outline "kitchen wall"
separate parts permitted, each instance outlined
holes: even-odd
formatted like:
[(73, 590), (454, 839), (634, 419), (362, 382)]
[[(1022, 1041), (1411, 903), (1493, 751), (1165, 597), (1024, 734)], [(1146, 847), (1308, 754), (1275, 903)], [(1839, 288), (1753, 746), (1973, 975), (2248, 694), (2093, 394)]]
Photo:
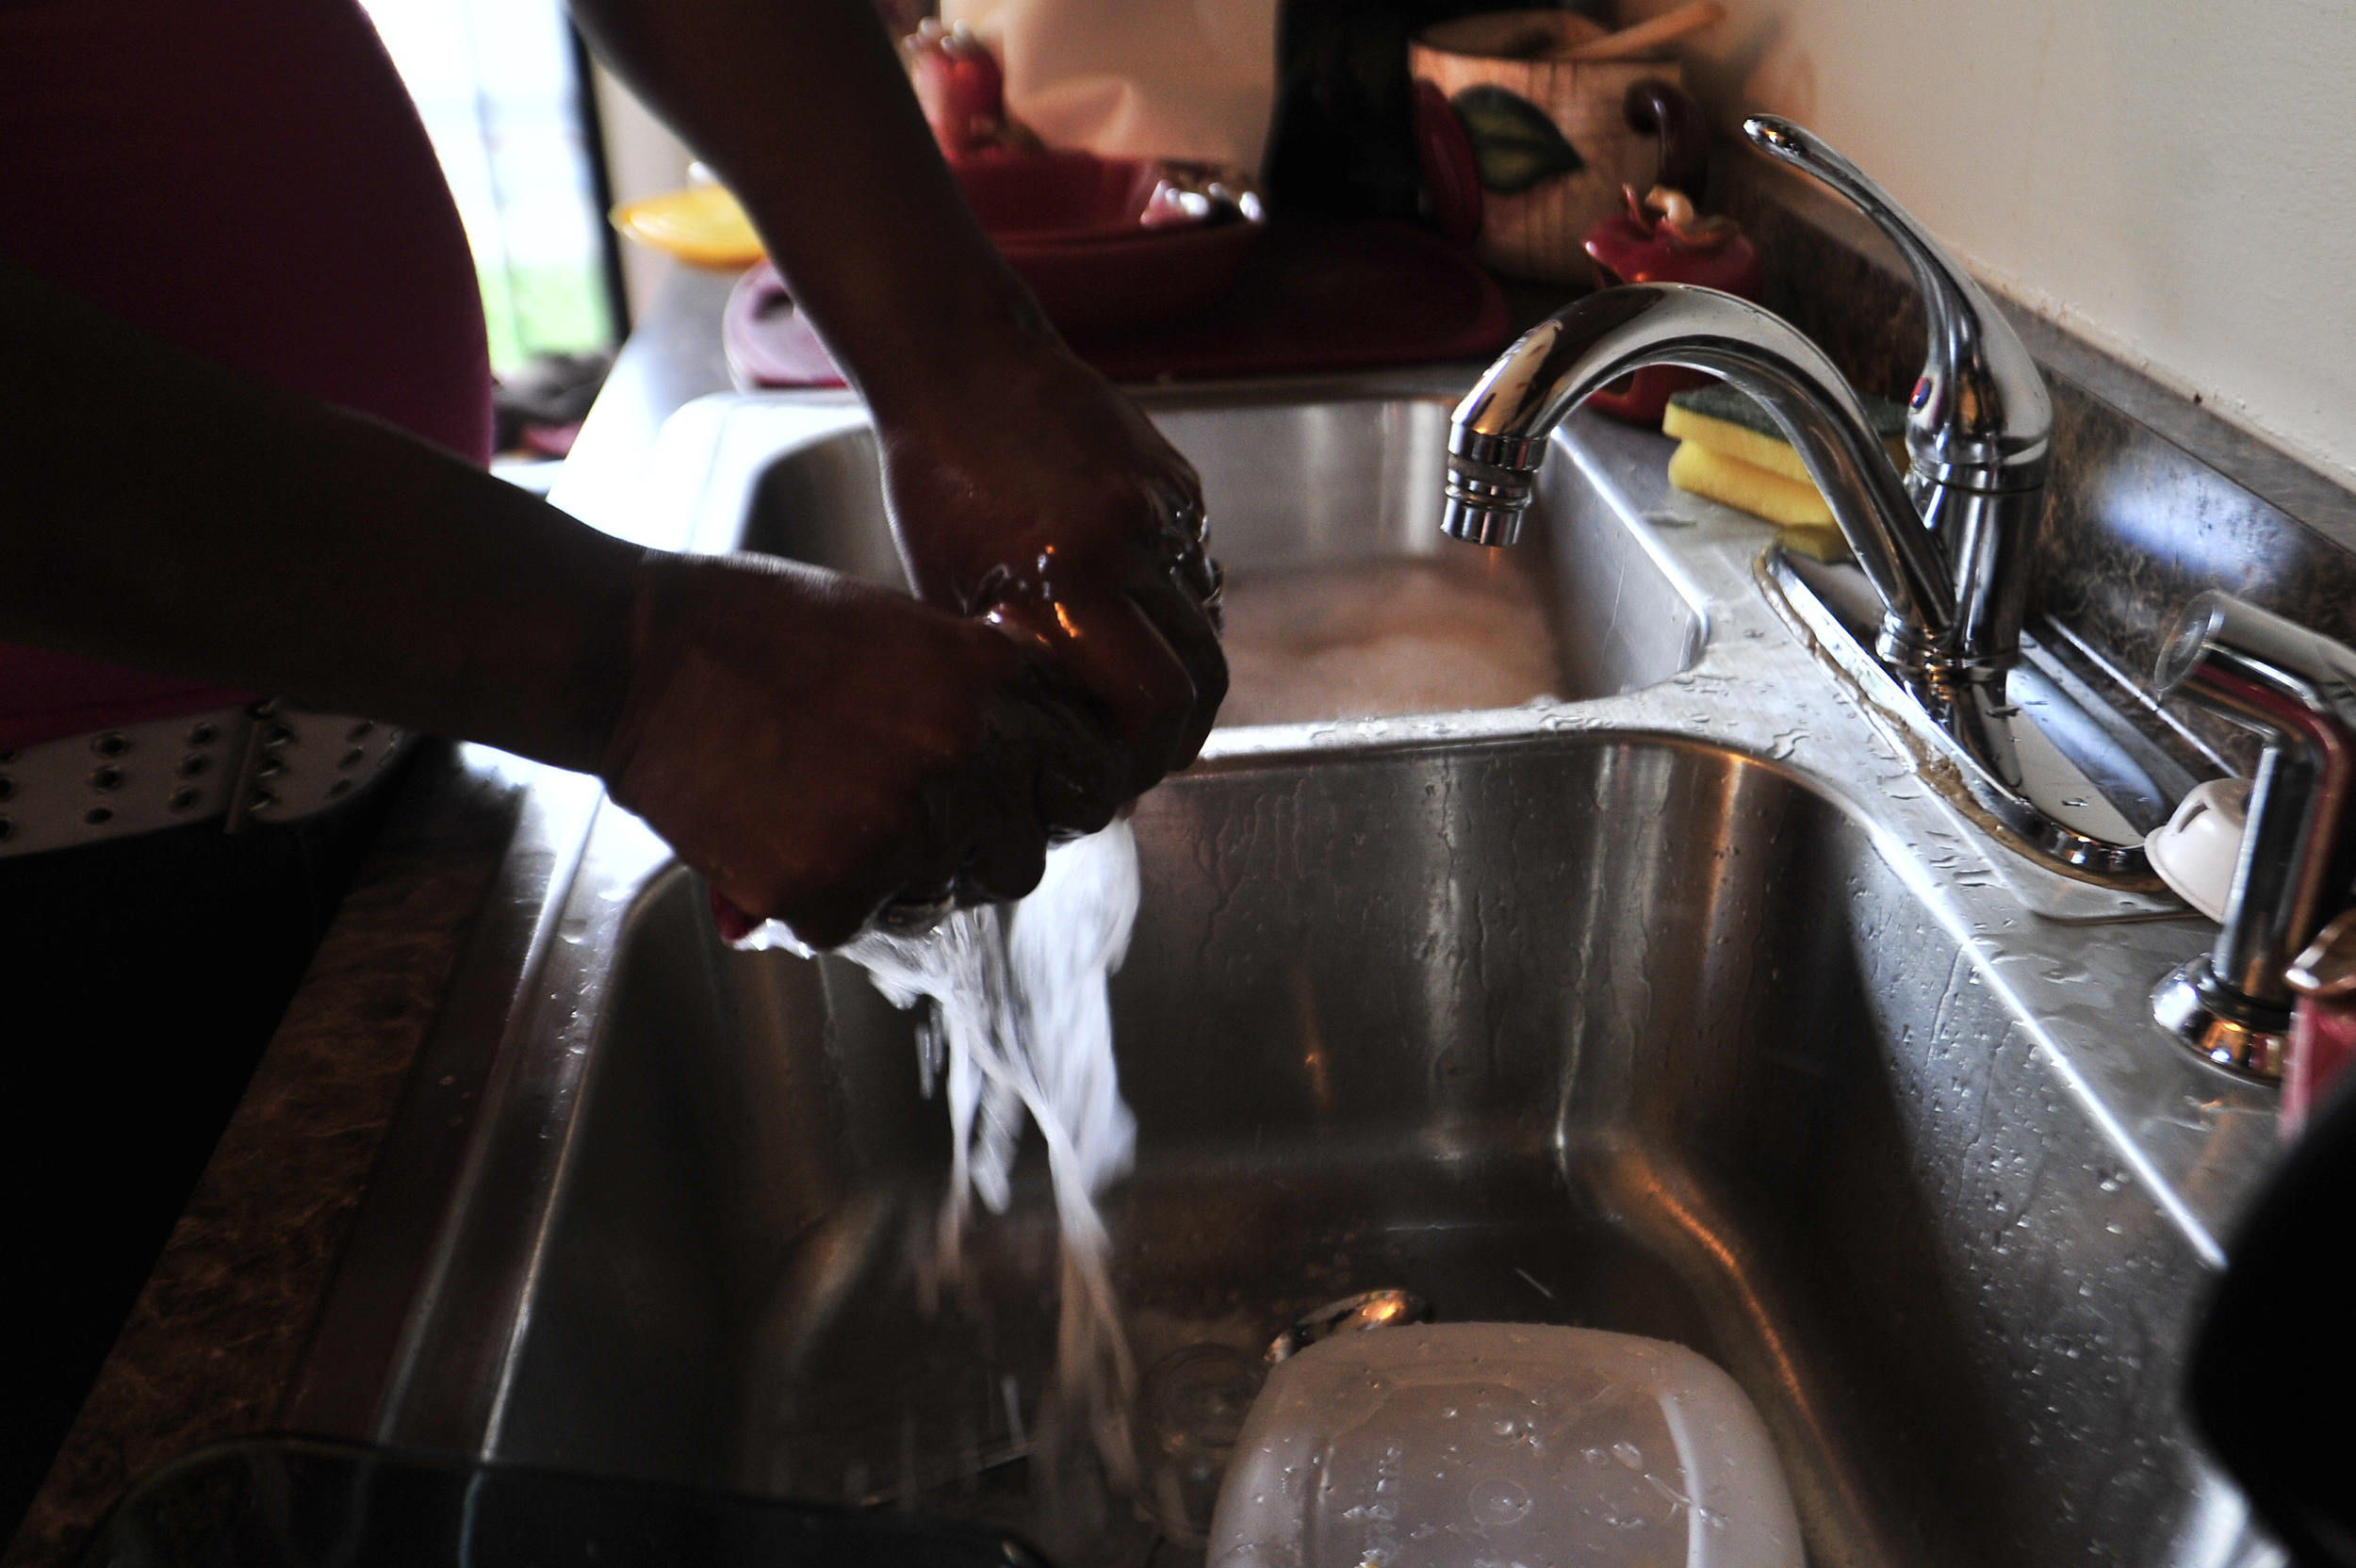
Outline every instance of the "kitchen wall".
[[(1689, 50), (1689, 83), (1725, 125), (1759, 109), (1789, 115), (1819, 130), (1870, 171), (1998, 289), (2348, 485), (2356, 485), (2356, 5), (2272, 0), (1726, 0), (1731, 17)], [(1625, 0), (1627, 21), (1672, 8), (1677, 0)]]
[[(593, 81), (603, 131), (609, 182), (617, 206), (686, 185), (693, 155), (602, 64), (593, 67)], [(619, 250), (631, 318), (642, 317), (672, 263), (671, 258), (626, 239)]]

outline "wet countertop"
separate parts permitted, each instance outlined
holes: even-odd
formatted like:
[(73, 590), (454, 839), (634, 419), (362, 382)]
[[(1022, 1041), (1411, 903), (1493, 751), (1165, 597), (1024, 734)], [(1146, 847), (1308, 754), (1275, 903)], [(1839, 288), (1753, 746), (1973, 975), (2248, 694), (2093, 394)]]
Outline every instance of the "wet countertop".
[[(418, 1053), (446, 1004), (460, 962), (543, 770), (483, 748), (430, 742), (392, 784), (399, 797), (41, 1491), (0, 1564), (26, 1568), (74, 1561), (106, 1511), (143, 1476), (200, 1445), (284, 1429), (302, 1357)], [(732, 276), (679, 269), (671, 276), (625, 349), (552, 498), (626, 496), (665, 418), (684, 402), (729, 385), (717, 323)]]

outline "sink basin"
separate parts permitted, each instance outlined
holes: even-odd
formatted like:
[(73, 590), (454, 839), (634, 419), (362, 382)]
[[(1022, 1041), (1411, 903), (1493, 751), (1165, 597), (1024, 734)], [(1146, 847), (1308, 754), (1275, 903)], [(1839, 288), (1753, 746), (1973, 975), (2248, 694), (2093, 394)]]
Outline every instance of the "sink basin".
[[(1573, 476), (1558, 472), (1541, 511), (1548, 549), (1493, 552), (1444, 538), (1437, 528), (1451, 394), (1337, 395), (1312, 387), (1251, 394), (1145, 393), (1147, 412), (1202, 477), (1215, 553), (1229, 574), (1229, 653), (1235, 683), (1221, 715), (1225, 726), (1343, 720), (1607, 696), (1655, 684), (1690, 666), (1704, 642), (1704, 618), (1672, 564)], [(799, 559), (893, 587), (907, 585), (885, 519), (875, 438), (854, 410), (813, 427), (808, 399), (744, 397), (721, 400), (716, 434), (687, 419), (698, 452), (716, 452), (698, 531), (705, 540)]]
[[(1994, 843), (1777, 604), (1759, 564), (1768, 530), (1666, 489), (1660, 437), (1579, 417), (1558, 431), (1533, 517), (1550, 543), (1530, 582), (1552, 634), (1548, 701), (1401, 716), (1296, 715), (1215, 733), (1202, 761), (1138, 805), (1145, 902), (1112, 998), (1122, 1088), (1139, 1121), (1137, 1168), (1105, 1200), (1128, 1331), (1150, 1391), (1164, 1358), (1210, 1346), (1242, 1365), (1303, 1312), (1369, 1287), (1413, 1290), (1448, 1320), (1561, 1322), (1677, 1340), (1726, 1366), (1769, 1422), (1817, 1568), (2103, 1561), (2220, 1568), (2263, 1555), (2237, 1494), (2203, 1468), (2178, 1411), (2184, 1334), (2223, 1251), (2215, 1238), (2276, 1147), (2268, 1099), (2194, 1062), (2145, 1021), (2148, 987), (2207, 938), (2148, 899), (2053, 875)], [(1063, 1568), (1182, 1568), (1189, 1556), (1078, 1471), (1049, 1464), (1057, 1266), (1035, 1135), (1008, 1214), (978, 1221), (958, 1280), (938, 1278), (929, 1242), (948, 1173), (946, 1112), (921, 1093), (912, 1024), (840, 961), (728, 951), (713, 936), (700, 886), (645, 827), (572, 776), (545, 776), (387, 1148), (288, 1413), (288, 1429), (607, 1474), (990, 1519), (1031, 1534)], [(1251, 387), (1151, 404), (1203, 475), (1219, 551), (1237, 574), (1338, 574), (1435, 558), (1427, 480), (1452, 388), (1366, 380), (1333, 391)], [(745, 396), (689, 407), (640, 517), (664, 540), (770, 549), (892, 582), (872, 440), (849, 403)]]
[[(1775, 1430), (1819, 1564), (2155, 1559), (2183, 1520), (2183, 1459), (2147, 1435), (2172, 1419), (2173, 1380), (2154, 1373), (2148, 1301), (2189, 1297), (2198, 1264), (2103, 1165), (2056, 1075), (2004, 1042), (2012, 1021), (1846, 813), (1775, 769), (1707, 747), (1584, 741), (1304, 765), (1220, 768), (1155, 792), (1137, 814), (1146, 898), (1114, 999), (1122, 1088), (1139, 1117), (1138, 1168), (1106, 1206), (1138, 1364), (1196, 1343), (1256, 1351), (1299, 1314), (1350, 1292), (1397, 1284), (1427, 1297), (1445, 1319), (1568, 1323), (1676, 1339), (1731, 1369)], [(945, 1111), (921, 1095), (911, 1026), (846, 965), (720, 948), (695, 881), (675, 869), (653, 878), (624, 923), (560, 1197), (539, 1239), (532, 1295), (490, 1451), (516, 1461), (851, 1502), (900, 1499), (1019, 1526), (1068, 1568), (1131, 1560), (1152, 1538), (1119, 1508), (1042, 1514), (1019, 1464), (973, 1473), (1039, 1426), (1054, 1361), (1055, 1254), (1043, 1170), (1029, 1168), (1011, 1213), (973, 1235), (968, 1282), (926, 1314), (925, 1256), (948, 1169)]]

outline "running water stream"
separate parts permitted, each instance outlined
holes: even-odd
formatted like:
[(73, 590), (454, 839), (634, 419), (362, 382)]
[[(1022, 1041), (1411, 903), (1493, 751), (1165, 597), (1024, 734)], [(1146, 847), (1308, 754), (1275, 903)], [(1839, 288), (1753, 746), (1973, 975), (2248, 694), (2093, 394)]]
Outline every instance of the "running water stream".
[[(871, 927), (838, 951), (865, 969), (876, 988), (900, 1008), (924, 1007), (918, 1037), (925, 1093), (944, 1086), (952, 1129), (952, 1172), (936, 1228), (941, 1277), (957, 1279), (973, 1196), (999, 1215), (1009, 1207), (1012, 1168), (1026, 1115), (1045, 1142), (1061, 1238), (1057, 1378), (1061, 1410), (1084, 1421), (1109, 1482), (1134, 1495), (1137, 1467), (1129, 1426), (1137, 1380), (1109, 1270), (1109, 1239), (1095, 1200), (1134, 1163), (1136, 1123), (1119, 1090), (1106, 981), (1125, 957), (1140, 892), (1137, 847), (1128, 823), (1119, 822), (1102, 832), (1050, 850), (1039, 887), (1019, 904), (958, 909), (930, 932), (911, 938)], [(790, 941), (774, 923), (762, 936)]]

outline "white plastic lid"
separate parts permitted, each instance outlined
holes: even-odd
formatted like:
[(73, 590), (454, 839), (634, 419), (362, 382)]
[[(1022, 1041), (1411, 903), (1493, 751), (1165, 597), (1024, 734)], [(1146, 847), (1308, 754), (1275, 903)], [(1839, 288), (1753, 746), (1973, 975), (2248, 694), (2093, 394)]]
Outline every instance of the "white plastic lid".
[(2203, 782), (2185, 795), (2168, 823), (2146, 837), (2145, 847), (2150, 863), (2170, 889), (2211, 921), (2224, 921), (2246, 830), (2251, 785), (2248, 780), (2228, 777)]
[(1734, 1381), (1706, 1359), (1676, 1344), (1596, 1331), (1517, 1324), (1457, 1324), (1386, 1329), (1329, 1339), (1277, 1365), (1252, 1409), (1234, 1450), (1210, 1533), (1210, 1568), (1801, 1568), (1803, 1547), (1788, 1487), (1760, 1418)]

